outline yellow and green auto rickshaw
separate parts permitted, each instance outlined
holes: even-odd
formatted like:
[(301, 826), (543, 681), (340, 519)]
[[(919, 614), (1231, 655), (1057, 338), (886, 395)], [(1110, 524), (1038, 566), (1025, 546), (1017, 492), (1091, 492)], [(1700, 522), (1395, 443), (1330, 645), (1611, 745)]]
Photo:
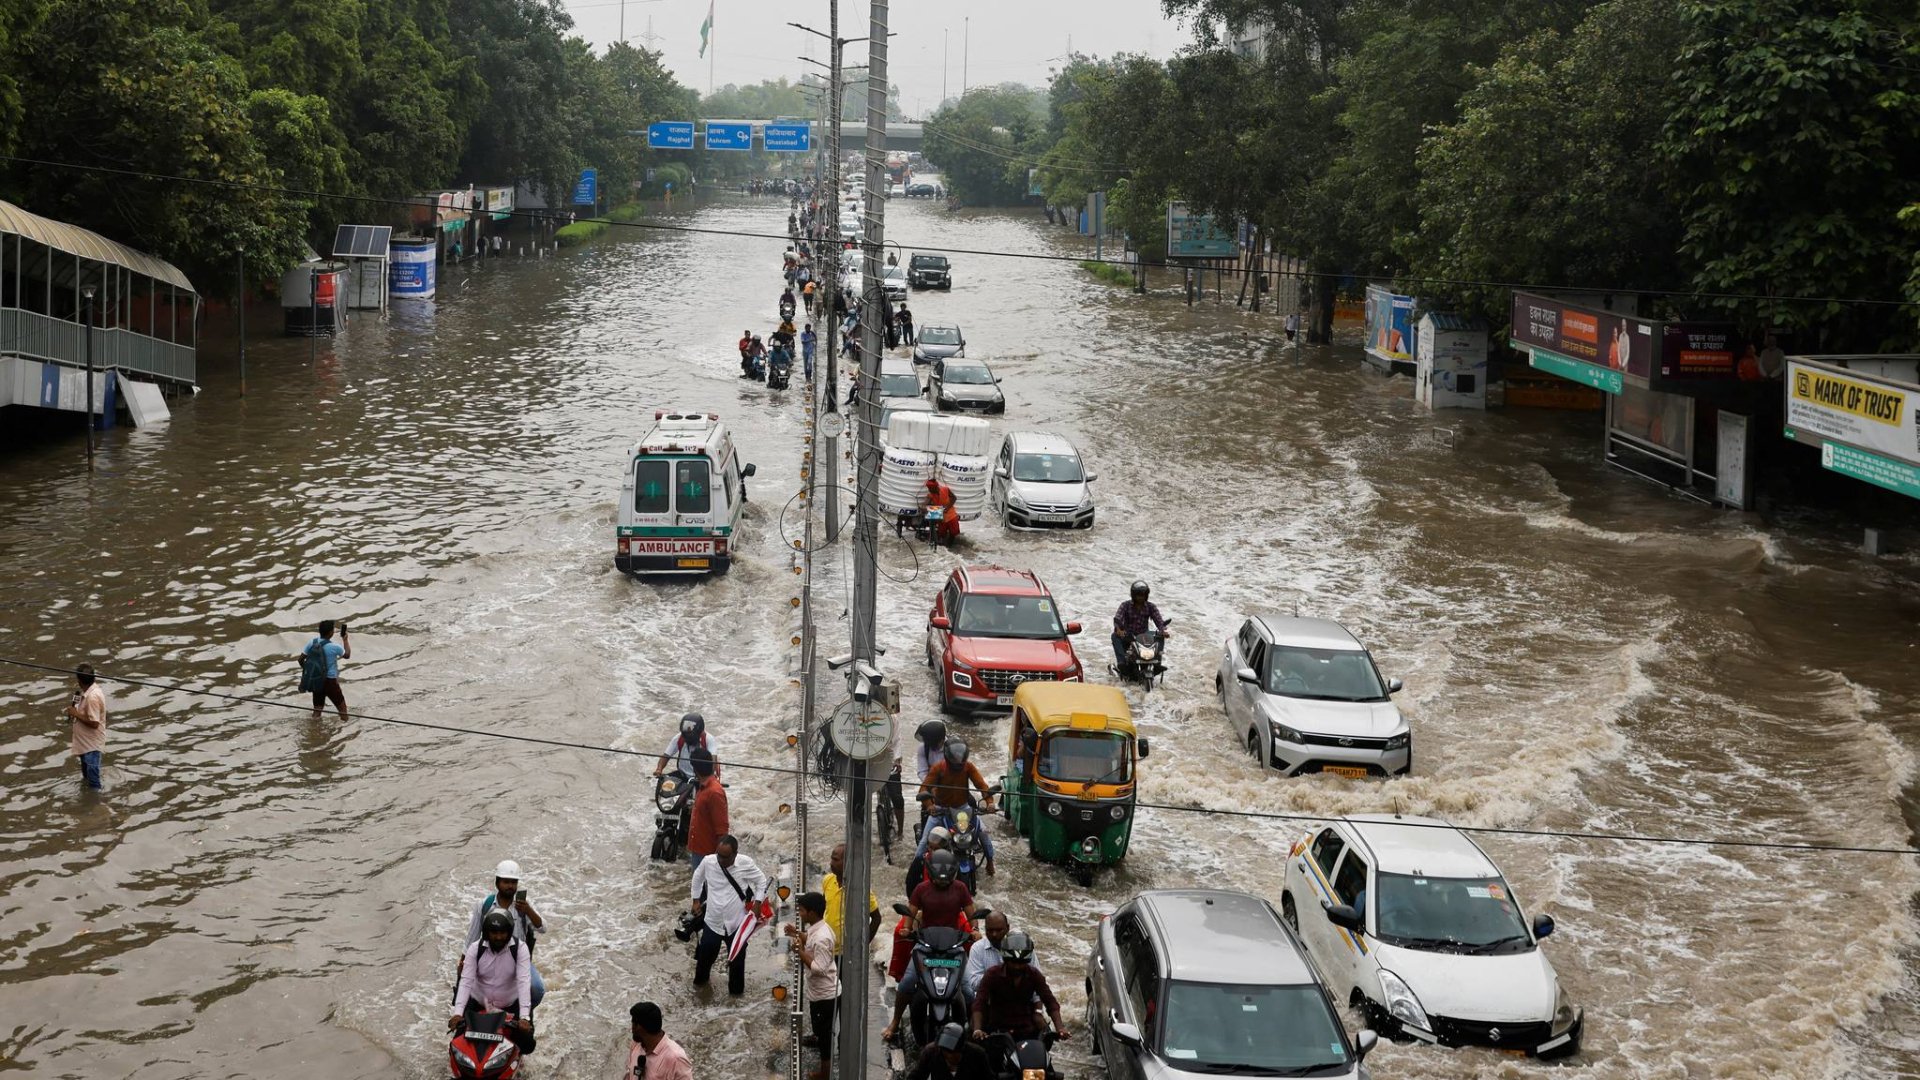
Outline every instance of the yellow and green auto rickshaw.
[(1150, 750), (1146, 740), (1137, 738), (1125, 696), (1114, 687), (1074, 682), (1025, 682), (1014, 692), (1008, 754), (1009, 770), (1002, 783), (1005, 811), (1035, 858), (1068, 865), (1082, 885), (1090, 884), (1095, 867), (1121, 860), (1128, 845), (1134, 816), (1136, 758), (1145, 758)]

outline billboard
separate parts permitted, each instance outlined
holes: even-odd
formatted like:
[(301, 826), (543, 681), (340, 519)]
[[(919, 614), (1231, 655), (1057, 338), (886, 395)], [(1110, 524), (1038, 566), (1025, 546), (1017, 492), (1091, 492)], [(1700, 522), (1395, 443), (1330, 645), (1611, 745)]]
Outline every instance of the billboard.
[(1662, 381), (1703, 380), (1733, 380), (1737, 378), (1737, 360), (1741, 344), (1731, 324), (1693, 323), (1667, 323), (1662, 329), (1659, 375)]
[(1169, 201), (1167, 212), (1167, 253), (1170, 258), (1225, 258), (1237, 255), (1238, 247), (1234, 235), (1217, 227), (1210, 215), (1191, 212), (1185, 202)]
[(1920, 465), (1920, 422), (1914, 411), (1920, 388), (1878, 376), (1799, 358), (1789, 358), (1786, 382), (1786, 437), (1805, 442), (1834, 441), (1913, 465)]
[(1413, 322), (1414, 297), (1393, 294), (1386, 286), (1370, 285), (1367, 290), (1365, 305), (1366, 329), (1365, 352), (1388, 362), (1412, 362), (1414, 341)]
[(1613, 394), (1620, 394), (1624, 376), (1631, 376), (1645, 385), (1653, 371), (1657, 340), (1653, 323), (1641, 319), (1588, 309), (1560, 301), (1516, 291), (1512, 300), (1512, 346), (1531, 353), (1531, 366)]

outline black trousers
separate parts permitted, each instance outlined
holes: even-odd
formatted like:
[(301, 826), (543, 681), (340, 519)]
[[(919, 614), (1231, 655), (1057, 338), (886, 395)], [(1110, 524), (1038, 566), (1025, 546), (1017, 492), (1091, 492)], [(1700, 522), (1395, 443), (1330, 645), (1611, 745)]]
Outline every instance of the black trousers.
[(831, 1057), (833, 1032), (838, 1003), (838, 997), (832, 999), (809, 1001), (809, 1015), (811, 1029), (823, 1061)]
[[(696, 965), (694, 985), (707, 985), (714, 964), (728, 944), (728, 940), (703, 923), (695, 955)], [(740, 955), (727, 965), (728, 991), (730, 995), (738, 996), (744, 993), (746, 951), (742, 949)]]

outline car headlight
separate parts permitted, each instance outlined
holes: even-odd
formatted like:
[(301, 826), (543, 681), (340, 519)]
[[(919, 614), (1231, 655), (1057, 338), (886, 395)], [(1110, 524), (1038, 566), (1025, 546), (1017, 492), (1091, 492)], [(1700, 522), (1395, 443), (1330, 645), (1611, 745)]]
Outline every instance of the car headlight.
[(1026, 509), (1027, 505), (1018, 492), (1010, 488), (1007, 493), (1006, 497), (1008, 505), (1021, 509)]
[(971, 676), (963, 672), (958, 671), (954, 671), (951, 676), (952, 681), (955, 686), (964, 689), (972, 689), (974, 684)]
[(1091, 509), (1094, 504), (1090, 492), (1083, 492), (1083, 496), (1078, 505), (1078, 509)]
[(975, 666), (967, 662), (956, 657), (951, 657), (950, 662), (953, 668), (960, 671), (970, 672), (976, 670)]
[(1575, 1024), (1578, 1014), (1572, 1006), (1563, 987), (1558, 989), (1554, 1016), (1550, 1033), (1556, 1037), (1565, 1033)]
[(939, 393), (938, 398), (941, 402), (952, 403), (956, 403), (957, 399), (950, 393), (944, 389)]
[(1271, 723), (1272, 734), (1275, 741), (1298, 744), (1304, 744), (1304, 739), (1300, 732), (1276, 721)]
[(1384, 744), (1384, 748), (1388, 750), (1398, 750), (1406, 748), (1410, 742), (1410, 732), (1388, 737)]
[(1420, 1003), (1407, 984), (1392, 972), (1382, 969), (1379, 973), (1380, 982), (1387, 1010), (1390, 1016), (1402, 1024), (1431, 1031), (1431, 1024)]

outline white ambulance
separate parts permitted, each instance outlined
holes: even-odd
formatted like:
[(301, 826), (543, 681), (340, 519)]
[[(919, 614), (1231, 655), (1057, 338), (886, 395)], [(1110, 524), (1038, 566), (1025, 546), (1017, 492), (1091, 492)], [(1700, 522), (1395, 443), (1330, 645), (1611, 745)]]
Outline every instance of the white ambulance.
[(618, 504), (615, 568), (635, 576), (722, 574), (731, 566), (734, 534), (746, 502), (744, 479), (755, 474), (755, 465), (740, 463), (733, 441), (717, 414), (665, 409), (656, 411), (653, 428), (630, 449)]

